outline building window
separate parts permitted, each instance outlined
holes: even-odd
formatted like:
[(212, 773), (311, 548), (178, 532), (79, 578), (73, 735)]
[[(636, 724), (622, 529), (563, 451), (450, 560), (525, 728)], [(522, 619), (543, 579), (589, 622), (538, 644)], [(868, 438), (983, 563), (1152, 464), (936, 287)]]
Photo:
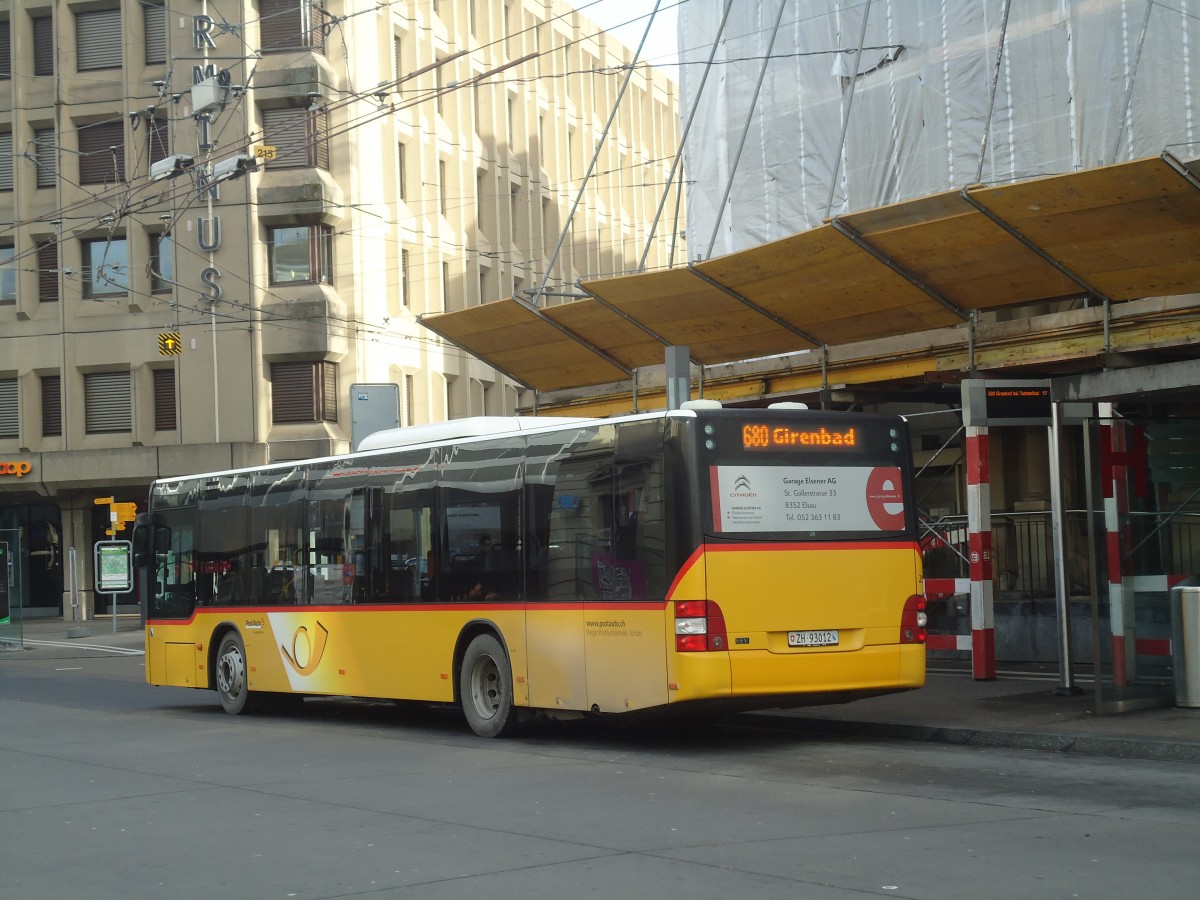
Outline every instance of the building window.
[(0, 192), (11, 192), (13, 188), (13, 169), (12, 132), (0, 132)]
[(19, 437), (19, 424), (17, 378), (0, 378), (0, 439), (7, 438), (15, 439)]
[(132, 431), (131, 375), (129, 371), (119, 372), (92, 373), (84, 375), (85, 430), (87, 434), (116, 433), (127, 433)]
[(124, 294), (129, 292), (129, 271), (127, 245), (125, 238), (81, 240), (83, 296), (90, 298)]
[(10, 244), (0, 246), (0, 305), (15, 304), (16, 298), (17, 270), (15, 263), (15, 247)]
[(39, 243), (37, 247), (38, 297), (40, 302), (57, 302), (59, 299), (58, 244), (52, 240)]
[(154, 233), (149, 235), (150, 245), (150, 275), (151, 291), (155, 293), (172, 291), (174, 281), (174, 254), (173, 241), (169, 233)]
[(405, 418), (404, 425), (409, 426), (415, 424), (415, 392), (414, 379), (411, 374), (404, 375), (405, 391)]
[(301, 362), (271, 363), (272, 398), (272, 422), (278, 424), (327, 421), (337, 422), (337, 364), (332, 362)]
[(402, 249), (400, 263), (401, 270), (400, 274), (401, 278), (402, 293), (401, 302), (407, 308), (410, 304), (410, 277), (409, 279), (410, 264), (409, 249)]
[(322, 109), (312, 110), (305, 108), (265, 109), (262, 114), (264, 144), (276, 146), (276, 157), (267, 162), (268, 169), (306, 167), (317, 167), (325, 169), (329, 167), (327, 134), (328, 130), (328, 112)]
[(145, 40), (144, 62), (148, 65), (165, 63), (167, 59), (167, 42), (165, 5), (143, 2), (143, 17)]
[(54, 43), (53, 20), (52, 16), (36, 16), (32, 18), (33, 34), (34, 68), (33, 74), (37, 76), (54, 75)]
[(121, 11), (117, 8), (85, 12), (76, 12), (76, 38), (77, 70), (83, 71), (121, 67)]
[(11, 48), (10, 25), (8, 20), (0, 20), (0, 80), (6, 80), (10, 78), (11, 74)]
[(125, 178), (124, 147), (124, 128), (122, 119), (81, 127), (78, 131), (80, 162), (80, 184), (110, 184), (123, 182)]
[(438, 164), (439, 190), (439, 205), (440, 211), (444, 216), (447, 211), (447, 188), (446, 184), (447, 178), (447, 168), (445, 160), (439, 160)]
[(292, 51), (307, 48), (324, 52), (323, 12), (310, 0), (260, 0), (259, 21), (262, 52)]
[(47, 437), (62, 436), (62, 414), (61, 381), (60, 376), (56, 375), (41, 376), (42, 436)]
[(55, 188), (58, 180), (56, 134), (53, 128), (39, 129), (34, 131), (34, 159), (36, 167), (36, 187), (41, 188)]
[(404, 143), (397, 144), (398, 170), (398, 198), (401, 200), (407, 200), (407, 195), (406, 184), (407, 180), (406, 175), (406, 149)]
[(322, 225), (286, 226), (268, 228), (267, 238), (268, 242), (270, 278), (270, 284), (332, 282), (332, 228)]
[(442, 311), (450, 309), (449, 300), (450, 278), (449, 264), (446, 262), (441, 262), (441, 269), (442, 291)]
[(173, 368), (153, 369), (154, 417), (155, 431), (175, 431), (177, 426), (175, 378), (175, 372)]

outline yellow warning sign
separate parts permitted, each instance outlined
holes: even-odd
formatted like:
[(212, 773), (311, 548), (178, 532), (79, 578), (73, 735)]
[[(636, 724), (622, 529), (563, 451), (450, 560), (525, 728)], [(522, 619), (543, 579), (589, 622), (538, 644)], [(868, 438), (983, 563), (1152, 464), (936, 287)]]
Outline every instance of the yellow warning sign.
[(181, 335), (177, 332), (166, 332), (158, 334), (158, 342), (160, 355), (180, 355), (182, 351), (182, 346)]

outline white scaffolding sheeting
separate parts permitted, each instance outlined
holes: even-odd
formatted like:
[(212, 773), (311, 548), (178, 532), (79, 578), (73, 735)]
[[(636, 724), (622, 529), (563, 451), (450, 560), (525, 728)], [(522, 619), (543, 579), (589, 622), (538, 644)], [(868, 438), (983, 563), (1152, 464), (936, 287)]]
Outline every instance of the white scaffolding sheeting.
[[(708, 246), (716, 230), (712, 255), (723, 255), (816, 227), (828, 216), (880, 206), (974, 183), (1000, 184), (1160, 154), (1165, 148), (1186, 159), (1200, 152), (1200, 127), (1193, 108), (1200, 97), (1200, 0), (1014, 0), (1005, 19), (1006, 0), (787, 0), (764, 79), (761, 73), (781, 0), (733, 0), (733, 9), (699, 105), (685, 153), (688, 184), (687, 240), (695, 252)], [(701, 85), (725, 0), (692, 0), (679, 6), (681, 109), (690, 111)], [(756, 107), (718, 229), (718, 211), (752, 103)]]

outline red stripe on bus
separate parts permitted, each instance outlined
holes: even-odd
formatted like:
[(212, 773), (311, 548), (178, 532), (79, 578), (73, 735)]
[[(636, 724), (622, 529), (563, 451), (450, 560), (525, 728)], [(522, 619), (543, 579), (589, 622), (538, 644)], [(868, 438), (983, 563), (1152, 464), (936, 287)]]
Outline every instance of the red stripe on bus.
[(668, 601), (660, 600), (626, 601), (538, 601), (483, 604), (467, 604), (455, 602), (414, 604), (240, 606), (208, 606), (195, 610), (188, 619), (147, 618), (147, 625), (171, 625), (192, 624), (199, 615), (217, 615), (225, 617), (248, 614), (289, 613), (305, 612), (324, 613), (333, 612), (356, 613), (409, 611), (413, 612), (464, 611), (469, 612), (551, 610), (662, 610)]
[(679, 570), (668, 587), (666, 594), (668, 600), (673, 599), (677, 590), (679, 583), (691, 570), (703, 556), (705, 549), (705, 544), (695, 549)]
[(861, 542), (847, 541), (811, 542), (740, 543), (711, 543), (703, 546), (709, 552), (781, 552), (843, 550), (906, 550), (919, 553), (920, 549), (918, 541), (865, 541)]
[(721, 513), (718, 468), (715, 466), (710, 466), (710, 494), (712, 499), (713, 519), (713, 530), (718, 533), (722, 532), (721, 521)]

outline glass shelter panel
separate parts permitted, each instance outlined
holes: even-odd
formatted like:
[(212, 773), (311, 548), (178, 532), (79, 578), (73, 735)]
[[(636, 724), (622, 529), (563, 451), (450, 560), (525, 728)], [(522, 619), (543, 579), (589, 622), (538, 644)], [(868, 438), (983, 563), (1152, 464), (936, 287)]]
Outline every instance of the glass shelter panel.
[(1089, 432), (1096, 462), (1097, 526), (1103, 540), (1098, 540), (1097, 665), (1097, 703), (1101, 712), (1121, 712), (1173, 701), (1176, 669), (1185, 655), (1172, 605), (1179, 597), (1171, 588), (1200, 571), (1200, 422), (1193, 419), (1124, 416), (1093, 422)]

